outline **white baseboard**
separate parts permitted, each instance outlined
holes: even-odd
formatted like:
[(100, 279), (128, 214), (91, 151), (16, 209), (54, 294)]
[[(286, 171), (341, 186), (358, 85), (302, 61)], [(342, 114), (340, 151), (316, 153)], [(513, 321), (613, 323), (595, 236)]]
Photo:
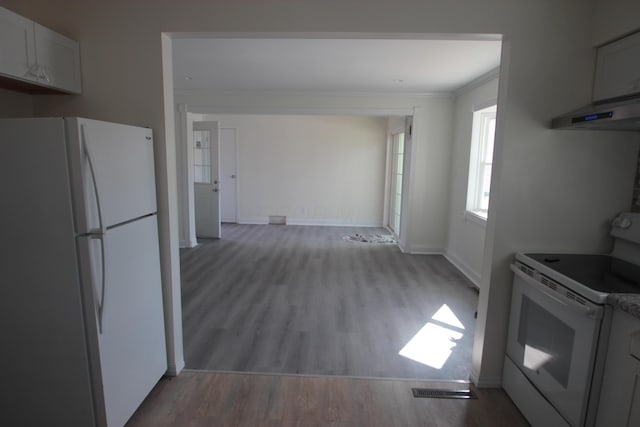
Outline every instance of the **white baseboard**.
[(435, 255), (442, 255), (444, 252), (444, 248), (438, 246), (423, 244), (410, 244), (403, 252), (412, 254)]
[[(325, 219), (303, 218), (296, 218), (286, 217), (286, 225), (324, 226), (365, 227), (382, 227), (382, 222), (362, 220), (349, 221), (340, 219)], [(260, 225), (269, 224), (269, 217), (244, 217), (238, 219), (238, 224), (249, 224)]]
[(445, 258), (455, 266), (459, 270), (478, 288), (480, 288), (481, 279), (481, 275), (466, 263), (456, 254), (450, 251), (445, 250), (444, 254)]
[(197, 241), (187, 240), (180, 240), (179, 243), (179, 247), (182, 248), (192, 248), (198, 245)]
[(268, 217), (239, 217), (238, 220), (238, 224), (255, 225), (264, 225), (269, 223)]
[(176, 376), (184, 369), (185, 365), (184, 359), (179, 361), (175, 361), (177, 362), (174, 364), (169, 364), (167, 370), (166, 375), (169, 376), (175, 377)]
[(473, 369), (470, 375), (470, 379), (473, 384), (478, 388), (502, 388), (502, 377), (484, 377), (480, 378), (478, 374)]
[(287, 218), (287, 225), (298, 225), (321, 226), (335, 226), (346, 227), (350, 226), (355, 227), (382, 227), (382, 223), (377, 221), (359, 220), (350, 221), (339, 219), (327, 219)]

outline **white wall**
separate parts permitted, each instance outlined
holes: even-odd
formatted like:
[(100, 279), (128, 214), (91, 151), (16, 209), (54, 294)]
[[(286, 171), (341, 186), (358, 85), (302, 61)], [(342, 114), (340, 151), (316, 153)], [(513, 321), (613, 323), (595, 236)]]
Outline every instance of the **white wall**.
[[(88, 2), (84, 0), (0, 0), (1, 5), (80, 41), (83, 72), (83, 96), (45, 95), (34, 100), (37, 115), (78, 115), (126, 123), (150, 125), (157, 145), (159, 214), (164, 286), (173, 299), (168, 311), (174, 328), (179, 326), (179, 271), (173, 95), (164, 89), (165, 79), (171, 79), (171, 69), (162, 62), (170, 57), (170, 48), (163, 48), (162, 32), (305, 32), (456, 33), (504, 34), (492, 194), (485, 244), (485, 256), (473, 358), (473, 378), (479, 385), (500, 385), (501, 379), (512, 277), (508, 266), (515, 250), (532, 249), (598, 251), (610, 248), (606, 223), (618, 211), (628, 209), (637, 152), (638, 135), (574, 131), (553, 131), (547, 127), (552, 117), (589, 102), (594, 56), (592, 41), (593, 0), (566, 0), (562, 2), (516, 2), (509, 0), (462, 0), (455, 2), (440, 0), (382, 0), (329, 2), (316, 0), (289, 0), (242, 2), (231, 0), (190, 3), (155, 0)], [(429, 178), (447, 180), (449, 157), (445, 152), (443, 164), (426, 133), (430, 126), (424, 126), (425, 133), (415, 135), (417, 178), (435, 185)], [(442, 229), (415, 227), (421, 240), (440, 235), (445, 243), (447, 201), (444, 205), (423, 200), (411, 215), (427, 224), (440, 224)], [(424, 125), (438, 126), (437, 119), (425, 114), (422, 119)]]
[(287, 216), (287, 224), (382, 226), (386, 146), (386, 118), (351, 116), (271, 115), (205, 115), (205, 120), (218, 120), (221, 127), (229, 127), (238, 129), (237, 149), (238, 155), (238, 217), (240, 223), (267, 223), (270, 215)]
[(479, 85), (470, 86), (466, 91), (459, 93), (455, 99), (452, 148), (452, 159), (450, 171), (450, 189), (449, 222), (446, 256), (455, 265), (476, 285), (480, 286), (481, 281), (486, 223), (465, 215), (467, 195), (469, 165), (473, 119), (473, 111), (479, 107), (486, 106), (488, 101), (497, 101), (498, 89), (498, 79), (496, 75), (494, 78)]
[[(410, 182), (405, 181), (403, 174), (403, 193), (407, 191), (408, 213), (402, 215), (402, 221), (407, 227), (407, 242), (404, 249), (411, 253), (443, 253), (445, 248), (447, 231), (447, 216), (449, 201), (449, 169), (451, 153), (451, 142), (453, 101), (451, 97), (444, 98), (426, 99), (423, 106), (414, 108), (413, 123), (413, 134), (409, 146), (404, 146), (410, 156), (409, 165), (405, 164), (405, 169), (410, 177)], [(407, 207), (403, 202), (403, 209)]]
[(29, 117), (34, 116), (33, 96), (28, 94), (11, 90), (0, 88), (0, 118)]
[(390, 134), (401, 132), (404, 132), (405, 128), (405, 122), (406, 118), (404, 117), (389, 117), (387, 121), (387, 132)]

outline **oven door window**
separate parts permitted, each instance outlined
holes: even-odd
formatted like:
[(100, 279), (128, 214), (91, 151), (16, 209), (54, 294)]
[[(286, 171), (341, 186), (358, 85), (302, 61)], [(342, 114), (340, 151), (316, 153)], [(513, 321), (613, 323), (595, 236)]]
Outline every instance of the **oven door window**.
[(524, 357), (523, 364), (526, 368), (536, 371), (543, 367), (565, 390), (568, 385), (571, 362), (574, 349), (575, 333), (574, 329), (564, 323), (557, 318), (551, 315), (545, 310), (525, 295), (522, 299), (518, 333), (518, 342), (524, 350)]

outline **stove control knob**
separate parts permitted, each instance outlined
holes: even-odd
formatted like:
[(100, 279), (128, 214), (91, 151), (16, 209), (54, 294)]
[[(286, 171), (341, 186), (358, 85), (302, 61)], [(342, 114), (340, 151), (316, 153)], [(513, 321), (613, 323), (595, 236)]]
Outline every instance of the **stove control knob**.
[(612, 227), (616, 228), (629, 229), (632, 224), (632, 222), (630, 218), (626, 216), (620, 215), (614, 219), (612, 223)]

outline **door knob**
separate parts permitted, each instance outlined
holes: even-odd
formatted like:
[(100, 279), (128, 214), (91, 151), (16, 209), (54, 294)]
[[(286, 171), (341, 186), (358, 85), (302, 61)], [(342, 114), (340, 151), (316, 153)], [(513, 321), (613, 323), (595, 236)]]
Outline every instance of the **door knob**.
[(212, 191), (217, 193), (219, 190), (217, 187), (212, 190)]

